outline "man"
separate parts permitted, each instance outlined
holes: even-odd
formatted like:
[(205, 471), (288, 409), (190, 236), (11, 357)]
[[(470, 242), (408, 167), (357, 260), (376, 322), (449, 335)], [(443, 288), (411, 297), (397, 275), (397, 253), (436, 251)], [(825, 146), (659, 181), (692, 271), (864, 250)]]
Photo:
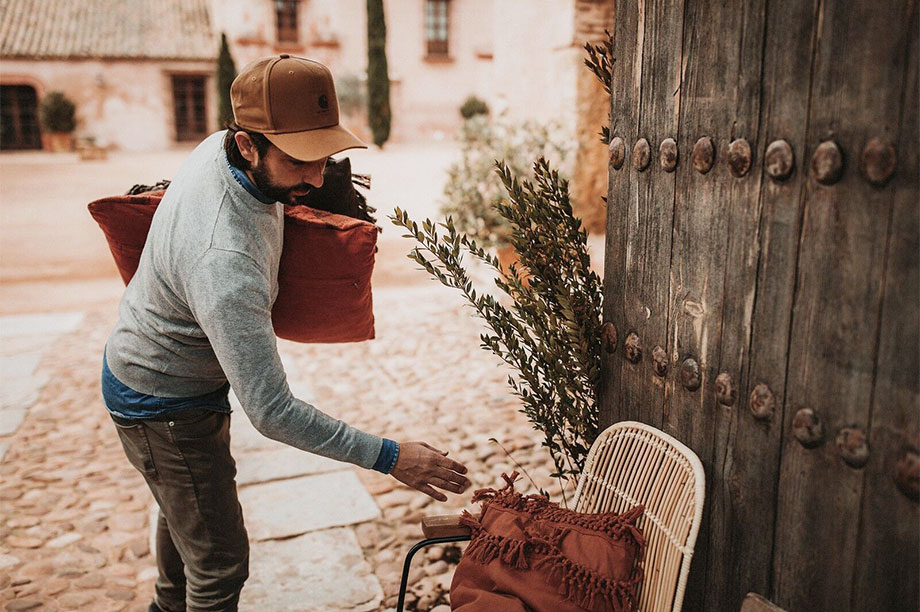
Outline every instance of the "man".
[(201, 142), (181, 168), (158, 206), (137, 271), (120, 304), (118, 321), (105, 346), (102, 379), (103, 396), (129, 461), (143, 474), (159, 506), (156, 549), (159, 574), (150, 612), (237, 610), (241, 588), (248, 575), (248, 540), (236, 491), (234, 461), (229, 451), (229, 390), (231, 386), (254, 426), (264, 435), (304, 450), (382, 472), (443, 502), (447, 497), (437, 489), (459, 494), (469, 486), (465, 467), (423, 442), (399, 443), (368, 434), (330, 417), (291, 395), (277, 350), (270, 315), (275, 296), (283, 228), (283, 203), (299, 203), (312, 189), (322, 185), (326, 157), (343, 150), (366, 146), (338, 123), (338, 107), (331, 73), (325, 66), (309, 60), (283, 55), (248, 64), (232, 84), (231, 97), (236, 125)]

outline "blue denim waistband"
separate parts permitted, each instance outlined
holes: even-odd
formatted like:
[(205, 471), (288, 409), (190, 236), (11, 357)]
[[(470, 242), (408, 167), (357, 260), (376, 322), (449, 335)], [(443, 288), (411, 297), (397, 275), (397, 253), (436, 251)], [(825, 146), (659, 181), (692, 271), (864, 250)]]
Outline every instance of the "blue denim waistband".
[(195, 408), (208, 409), (227, 413), (231, 412), (228, 394), (230, 388), (229, 383), (214, 391), (199, 396), (174, 398), (153, 396), (135, 391), (116, 378), (109, 368), (104, 354), (103, 357), (101, 381), (102, 393), (105, 405), (111, 414), (126, 419), (160, 419), (167, 415)]

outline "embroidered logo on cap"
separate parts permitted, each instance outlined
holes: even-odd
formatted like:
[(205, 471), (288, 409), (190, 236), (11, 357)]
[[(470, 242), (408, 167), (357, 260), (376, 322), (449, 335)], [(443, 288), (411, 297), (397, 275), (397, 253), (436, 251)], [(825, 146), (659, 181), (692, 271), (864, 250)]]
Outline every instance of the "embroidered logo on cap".
[(321, 94), (318, 99), (318, 103), (320, 108), (326, 111), (329, 107), (328, 99), (326, 95), (325, 94)]

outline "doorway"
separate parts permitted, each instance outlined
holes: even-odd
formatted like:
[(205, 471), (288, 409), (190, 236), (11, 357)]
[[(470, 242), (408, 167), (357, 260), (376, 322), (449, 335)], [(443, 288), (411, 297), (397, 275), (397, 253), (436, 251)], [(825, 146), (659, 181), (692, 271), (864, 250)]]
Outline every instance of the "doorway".
[(0, 150), (18, 150), (41, 149), (41, 137), (38, 119), (38, 98), (34, 88), (27, 85), (2, 85), (0, 89)]

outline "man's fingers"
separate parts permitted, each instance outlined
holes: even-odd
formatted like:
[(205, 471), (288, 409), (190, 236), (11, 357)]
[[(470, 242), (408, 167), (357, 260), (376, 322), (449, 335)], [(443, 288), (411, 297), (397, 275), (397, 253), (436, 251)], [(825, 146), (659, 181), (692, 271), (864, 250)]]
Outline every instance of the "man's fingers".
[(431, 450), (443, 456), (447, 456), (449, 451), (443, 450), (438, 449), (424, 442), (421, 442), (422, 445), (430, 450)]
[(448, 469), (459, 474), (463, 474), (467, 473), (467, 468), (462, 464), (454, 460), (445, 458), (440, 461), (439, 464), (440, 466)]
[(436, 477), (447, 482), (450, 482), (459, 486), (462, 487), (461, 492), (471, 485), (471, 482), (465, 477), (453, 471), (443, 470), (443, 469), (438, 472)]
[(435, 499), (442, 502), (447, 501), (447, 496), (440, 492), (435, 490), (433, 487), (427, 484), (422, 484), (416, 487), (418, 490)]
[(407, 442), (401, 446), (401, 451), (392, 475), (398, 480), (438, 501), (447, 501), (447, 496), (433, 487), (455, 494), (463, 493), (472, 484), (463, 474), (467, 474), (467, 468), (462, 464), (447, 457), (447, 451), (442, 451), (424, 442)]
[(431, 485), (433, 485), (443, 490), (458, 494), (463, 492), (466, 488), (464, 484), (438, 478), (433, 478), (429, 481)]

